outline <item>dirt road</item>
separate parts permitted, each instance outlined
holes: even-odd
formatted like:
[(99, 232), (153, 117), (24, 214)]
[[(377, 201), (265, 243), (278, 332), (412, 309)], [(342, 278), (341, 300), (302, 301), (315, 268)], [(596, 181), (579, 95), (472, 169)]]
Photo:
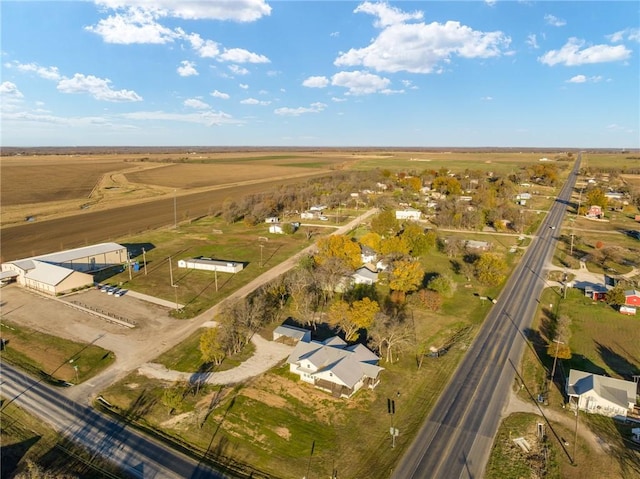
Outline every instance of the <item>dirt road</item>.
[[(101, 242), (112, 241), (125, 236), (174, 224), (174, 201), (172, 197), (143, 202), (133, 205), (95, 211), (85, 210), (75, 215), (44, 221), (37, 221), (17, 226), (3, 228), (1, 234), (1, 247), (2, 261), (8, 261)], [(246, 195), (269, 191), (277, 186), (298, 183), (312, 177), (328, 173), (313, 172), (286, 178), (261, 182), (247, 182), (178, 197), (176, 203), (176, 215), (178, 222), (188, 218), (194, 218), (209, 214), (220, 210), (225, 199), (231, 197), (238, 200)]]

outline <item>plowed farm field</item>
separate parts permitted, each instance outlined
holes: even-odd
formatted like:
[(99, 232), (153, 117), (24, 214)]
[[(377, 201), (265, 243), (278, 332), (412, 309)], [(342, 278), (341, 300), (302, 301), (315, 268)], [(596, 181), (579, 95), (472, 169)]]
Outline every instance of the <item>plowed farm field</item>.
[(123, 236), (163, 227), (219, 211), (226, 198), (238, 200), (247, 195), (268, 191), (277, 186), (304, 181), (309, 177), (327, 174), (346, 159), (343, 155), (327, 156), (309, 154), (267, 155), (252, 153), (187, 157), (182, 154), (137, 155), (111, 154), (86, 156), (62, 155), (22, 156), (2, 157), (0, 165), (2, 176), (1, 214), (2, 218), (1, 259), (5, 261), (106, 241), (114, 241)]

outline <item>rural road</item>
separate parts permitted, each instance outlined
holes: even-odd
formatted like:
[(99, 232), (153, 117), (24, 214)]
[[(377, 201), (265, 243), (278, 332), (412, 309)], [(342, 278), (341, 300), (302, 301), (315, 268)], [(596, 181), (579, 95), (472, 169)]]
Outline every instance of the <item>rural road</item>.
[(183, 478), (198, 479), (220, 479), (234, 476), (227, 476), (205, 465), (145, 436), (121, 422), (114, 420), (87, 407), (71, 401), (64, 397), (58, 390), (32, 379), (11, 367), (3, 363), (2, 368), (2, 382), (0, 388), (1, 395), (50, 424), (63, 435), (74, 442), (78, 443), (92, 453), (101, 456), (117, 465), (130, 476), (148, 479), (179, 479)]
[[(90, 403), (97, 394), (111, 384), (122, 378), (132, 371), (148, 363), (175, 345), (185, 340), (195, 331), (203, 326), (207, 321), (211, 321), (218, 313), (223, 301), (192, 319), (180, 321), (170, 333), (164, 335), (163, 339), (153, 338), (147, 347), (142, 347), (125, 361), (121, 361), (117, 358), (111, 367), (87, 381), (65, 391), (65, 395), (69, 398), (82, 403)], [(296, 266), (300, 258), (313, 252), (316, 247), (314, 243), (256, 278), (227, 297), (225, 301), (244, 297), (256, 289), (290, 270)], [(379, 211), (375, 209), (371, 209), (344, 225), (337, 228), (332, 234), (342, 234), (347, 233)], [(257, 370), (256, 374), (260, 374), (269, 367), (265, 364), (261, 370)]]
[(560, 227), (574, 186), (581, 159), (579, 155), (570, 176), (540, 227), (538, 236), (534, 239), (501, 293), (496, 304), (485, 320), (477, 336), (393, 474), (396, 479), (422, 478), (429, 479), (470, 479), (483, 477), (495, 435), (521, 359), (526, 340), (526, 332), (537, 308), (538, 298), (545, 285), (544, 268), (551, 257), (557, 242), (556, 234)]

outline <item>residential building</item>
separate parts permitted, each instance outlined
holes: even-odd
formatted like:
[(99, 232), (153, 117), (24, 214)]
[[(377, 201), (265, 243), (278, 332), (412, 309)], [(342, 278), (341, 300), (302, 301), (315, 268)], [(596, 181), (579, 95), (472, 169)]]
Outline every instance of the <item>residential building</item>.
[(602, 214), (602, 209), (600, 206), (596, 205), (591, 205), (593, 206), (590, 206), (588, 212), (587, 210), (586, 216), (590, 218), (602, 218), (603, 212)]
[(330, 393), (334, 396), (348, 398), (363, 387), (374, 388), (379, 384), (379, 376), (383, 368), (378, 366), (379, 357), (367, 348), (361, 344), (349, 345), (336, 335), (323, 341), (299, 341), (287, 360), (290, 367), (290, 372), (299, 375), (302, 380)]
[(378, 279), (378, 273), (372, 270), (366, 266), (362, 266), (356, 270), (352, 276), (353, 280), (353, 284), (359, 284), (372, 285), (376, 283)]
[(628, 290), (626, 291), (625, 292), (625, 305), (628, 306), (634, 306), (639, 307), (640, 305), (640, 291), (636, 290)]
[(365, 245), (360, 244), (361, 256), (361, 260), (363, 264), (370, 263), (374, 263), (377, 259), (377, 253), (371, 248)]
[(406, 209), (404, 210), (396, 210), (395, 214), (396, 218), (396, 219), (403, 220), (419, 220), (421, 217), (421, 212), (417, 210), (413, 209)]
[(635, 403), (637, 386), (635, 382), (622, 380), (577, 370), (571, 369), (567, 383), (567, 394), (570, 402), (573, 406), (577, 403), (579, 409), (590, 413), (594, 413), (612, 417), (617, 416), (626, 417), (628, 412), (633, 410)]

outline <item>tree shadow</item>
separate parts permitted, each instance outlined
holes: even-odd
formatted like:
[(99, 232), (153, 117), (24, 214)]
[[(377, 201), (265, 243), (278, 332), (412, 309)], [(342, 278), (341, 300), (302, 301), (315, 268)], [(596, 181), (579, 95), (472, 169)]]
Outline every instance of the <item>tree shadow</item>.
[(606, 375), (606, 370), (591, 361), (591, 360), (580, 354), (574, 354), (568, 362), (570, 368), (598, 375)]
[[(594, 341), (599, 355), (607, 366), (618, 375), (628, 380), (632, 380), (632, 376), (640, 374), (640, 369), (637, 364), (631, 361), (611, 348), (597, 341)], [(626, 354), (629, 355), (623, 348), (619, 348)], [(620, 346), (616, 344), (616, 349)], [(630, 359), (635, 360), (635, 357)]]
[[(3, 479), (13, 477), (17, 471), (20, 461), (29, 450), (34, 445), (41, 439), (41, 436), (34, 436), (30, 438), (14, 444), (2, 446), (2, 466), (0, 472), (0, 478)], [(3, 424), (3, 430), (7, 425)]]

